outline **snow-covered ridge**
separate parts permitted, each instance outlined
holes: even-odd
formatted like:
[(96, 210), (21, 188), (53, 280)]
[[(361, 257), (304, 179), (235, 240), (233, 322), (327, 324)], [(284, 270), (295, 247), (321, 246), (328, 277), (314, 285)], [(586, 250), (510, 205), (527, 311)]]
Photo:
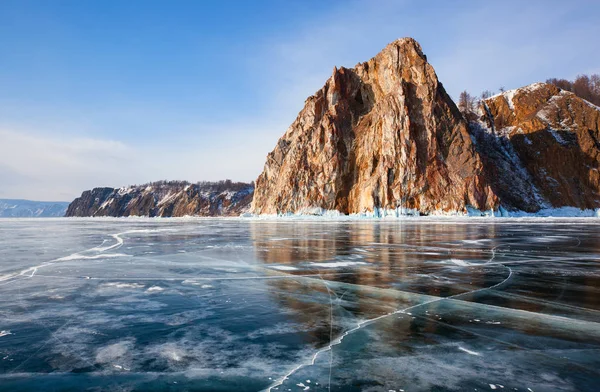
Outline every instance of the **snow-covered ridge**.
[[(537, 90), (545, 88), (550, 85), (546, 83), (541, 82), (537, 82), (526, 86), (501, 92), (490, 97), (485, 99), (485, 101), (497, 99), (499, 97), (503, 97), (506, 101), (510, 109), (514, 111), (515, 109), (514, 102), (514, 98), (517, 94), (530, 93), (534, 92)], [(561, 91), (557, 94), (550, 98), (549, 103), (550, 103), (554, 100), (561, 98), (565, 96), (578, 96), (570, 91), (559, 89)], [(600, 111), (600, 107), (580, 97), (579, 97), (583, 103), (592, 108)]]
[(513, 99), (517, 94), (526, 93), (530, 93), (545, 87), (547, 83), (537, 82), (532, 84), (522, 87), (498, 93), (486, 99), (487, 100), (492, 100), (502, 96), (506, 101), (510, 109), (514, 111), (515, 109)]
[(120, 188), (95, 188), (90, 191), (86, 191), (69, 206), (66, 216), (160, 216), (164, 217), (179, 216), (225, 216), (238, 215), (248, 209), (251, 201), (254, 188), (252, 184), (225, 181), (212, 183), (207, 182), (194, 184), (180, 181), (162, 181), (153, 183)]
[(523, 93), (521, 92), (529, 93), (533, 92), (539, 89), (544, 88), (548, 84), (541, 82), (537, 82), (526, 86), (501, 92), (490, 97), (485, 100), (491, 100), (503, 96), (507, 101), (511, 107), (511, 109), (514, 109), (513, 105), (512, 100), (517, 93)]

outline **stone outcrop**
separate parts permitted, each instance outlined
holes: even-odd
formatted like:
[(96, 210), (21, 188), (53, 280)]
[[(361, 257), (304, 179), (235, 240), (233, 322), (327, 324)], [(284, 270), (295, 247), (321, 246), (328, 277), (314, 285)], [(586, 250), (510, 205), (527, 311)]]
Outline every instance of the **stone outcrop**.
[(425, 214), (445, 212), (465, 212), (469, 207), (483, 211), (498, 208), (499, 201), (484, 173), (483, 163), (473, 144), (467, 123), (441, 84), (418, 43), (409, 37), (390, 44), (374, 58), (353, 68), (335, 68), (322, 89), (307, 99), (304, 108), (268, 156), (263, 173), (258, 177), (252, 209), (254, 213), (261, 214), (308, 212), (321, 209), (350, 213), (410, 210)]
[(485, 164), (486, 175), (494, 191), (502, 199), (502, 204), (509, 208), (534, 212), (542, 208), (553, 208), (569, 206), (585, 209), (600, 208), (600, 109), (572, 93), (544, 83), (536, 83), (529, 86), (503, 93), (483, 101), (479, 110), (480, 120), (472, 124), (472, 131), (477, 143), (477, 148)]
[(127, 216), (169, 217), (192, 216), (237, 216), (248, 211), (251, 203), (254, 189), (253, 184), (225, 182), (217, 183), (207, 183), (191, 184), (184, 182), (160, 182), (137, 186), (121, 188), (97, 188), (85, 191), (68, 206), (66, 217), (79, 216), (110, 216), (114, 217)]

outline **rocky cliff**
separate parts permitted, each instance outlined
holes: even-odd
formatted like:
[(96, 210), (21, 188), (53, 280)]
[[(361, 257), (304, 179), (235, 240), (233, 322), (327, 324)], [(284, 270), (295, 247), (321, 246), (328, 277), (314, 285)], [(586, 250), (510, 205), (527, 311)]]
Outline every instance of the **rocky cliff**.
[(170, 217), (187, 216), (238, 216), (249, 209), (254, 189), (253, 184), (225, 182), (217, 183), (206, 183), (192, 184), (185, 182), (160, 182), (124, 188), (96, 188), (83, 192), (81, 196), (73, 201), (67, 209), (66, 216), (111, 216), (115, 217), (126, 216)]
[(536, 83), (529, 86), (506, 92), (483, 101), (479, 109), (479, 120), (471, 125), (478, 151), (483, 159), (486, 175), (494, 191), (502, 199), (502, 204), (510, 208), (534, 212), (542, 208), (553, 208), (569, 206), (585, 209), (600, 208), (600, 109), (570, 92), (562, 90), (550, 84)]
[(322, 89), (307, 99), (304, 108), (268, 156), (263, 173), (258, 177), (252, 209), (254, 213), (263, 214), (312, 211), (316, 209), (335, 210), (345, 213), (410, 210), (425, 214), (453, 211), (466, 211), (467, 207), (483, 210), (499, 207), (499, 201), (484, 173), (483, 163), (472, 142), (468, 125), (442, 86), (418, 43), (409, 37), (390, 44), (374, 58), (353, 68), (335, 68)]
[(252, 211), (257, 214), (294, 213), (320, 213), (324, 210), (336, 210), (343, 213), (399, 214), (407, 212), (429, 214), (505, 209), (536, 212), (542, 209), (570, 206), (582, 209), (600, 208), (600, 109), (575, 95), (551, 85), (539, 83), (497, 95), (481, 102), (477, 118), (468, 124), (446, 92), (417, 42), (409, 37), (391, 43), (372, 59), (353, 68), (335, 68), (323, 88), (306, 100), (305, 106), (268, 156), (263, 172), (257, 179)]

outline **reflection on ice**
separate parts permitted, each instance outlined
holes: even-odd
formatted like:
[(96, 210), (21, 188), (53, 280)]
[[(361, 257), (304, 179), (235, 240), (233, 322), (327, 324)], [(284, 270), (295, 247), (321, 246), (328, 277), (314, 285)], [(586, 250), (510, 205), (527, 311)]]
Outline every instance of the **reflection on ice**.
[(376, 222), (302, 222), (190, 219), (154, 219), (78, 220), (57, 219), (40, 221), (16, 220), (0, 222), (0, 294), (0, 384), (10, 390), (167, 390), (173, 387), (191, 390), (236, 390), (451, 391), (476, 390), (594, 391), (600, 380), (597, 369), (600, 364), (600, 245), (596, 221), (541, 221), (443, 220)]

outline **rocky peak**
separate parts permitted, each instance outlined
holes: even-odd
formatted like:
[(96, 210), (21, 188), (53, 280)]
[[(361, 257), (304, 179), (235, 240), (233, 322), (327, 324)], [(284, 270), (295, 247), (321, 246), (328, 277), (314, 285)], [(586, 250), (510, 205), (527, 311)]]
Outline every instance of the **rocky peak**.
[(433, 67), (429, 64), (418, 43), (413, 38), (404, 38), (392, 42), (373, 58), (352, 68), (336, 67), (324, 86), (306, 101), (305, 106), (269, 155), (263, 173), (258, 177), (252, 210), (256, 213), (294, 213), (325, 209), (347, 213), (411, 211), (421, 213), (465, 212), (469, 206), (481, 210), (496, 208), (499, 202), (483, 175), (483, 165), (471, 141), (467, 124), (437, 78)]

